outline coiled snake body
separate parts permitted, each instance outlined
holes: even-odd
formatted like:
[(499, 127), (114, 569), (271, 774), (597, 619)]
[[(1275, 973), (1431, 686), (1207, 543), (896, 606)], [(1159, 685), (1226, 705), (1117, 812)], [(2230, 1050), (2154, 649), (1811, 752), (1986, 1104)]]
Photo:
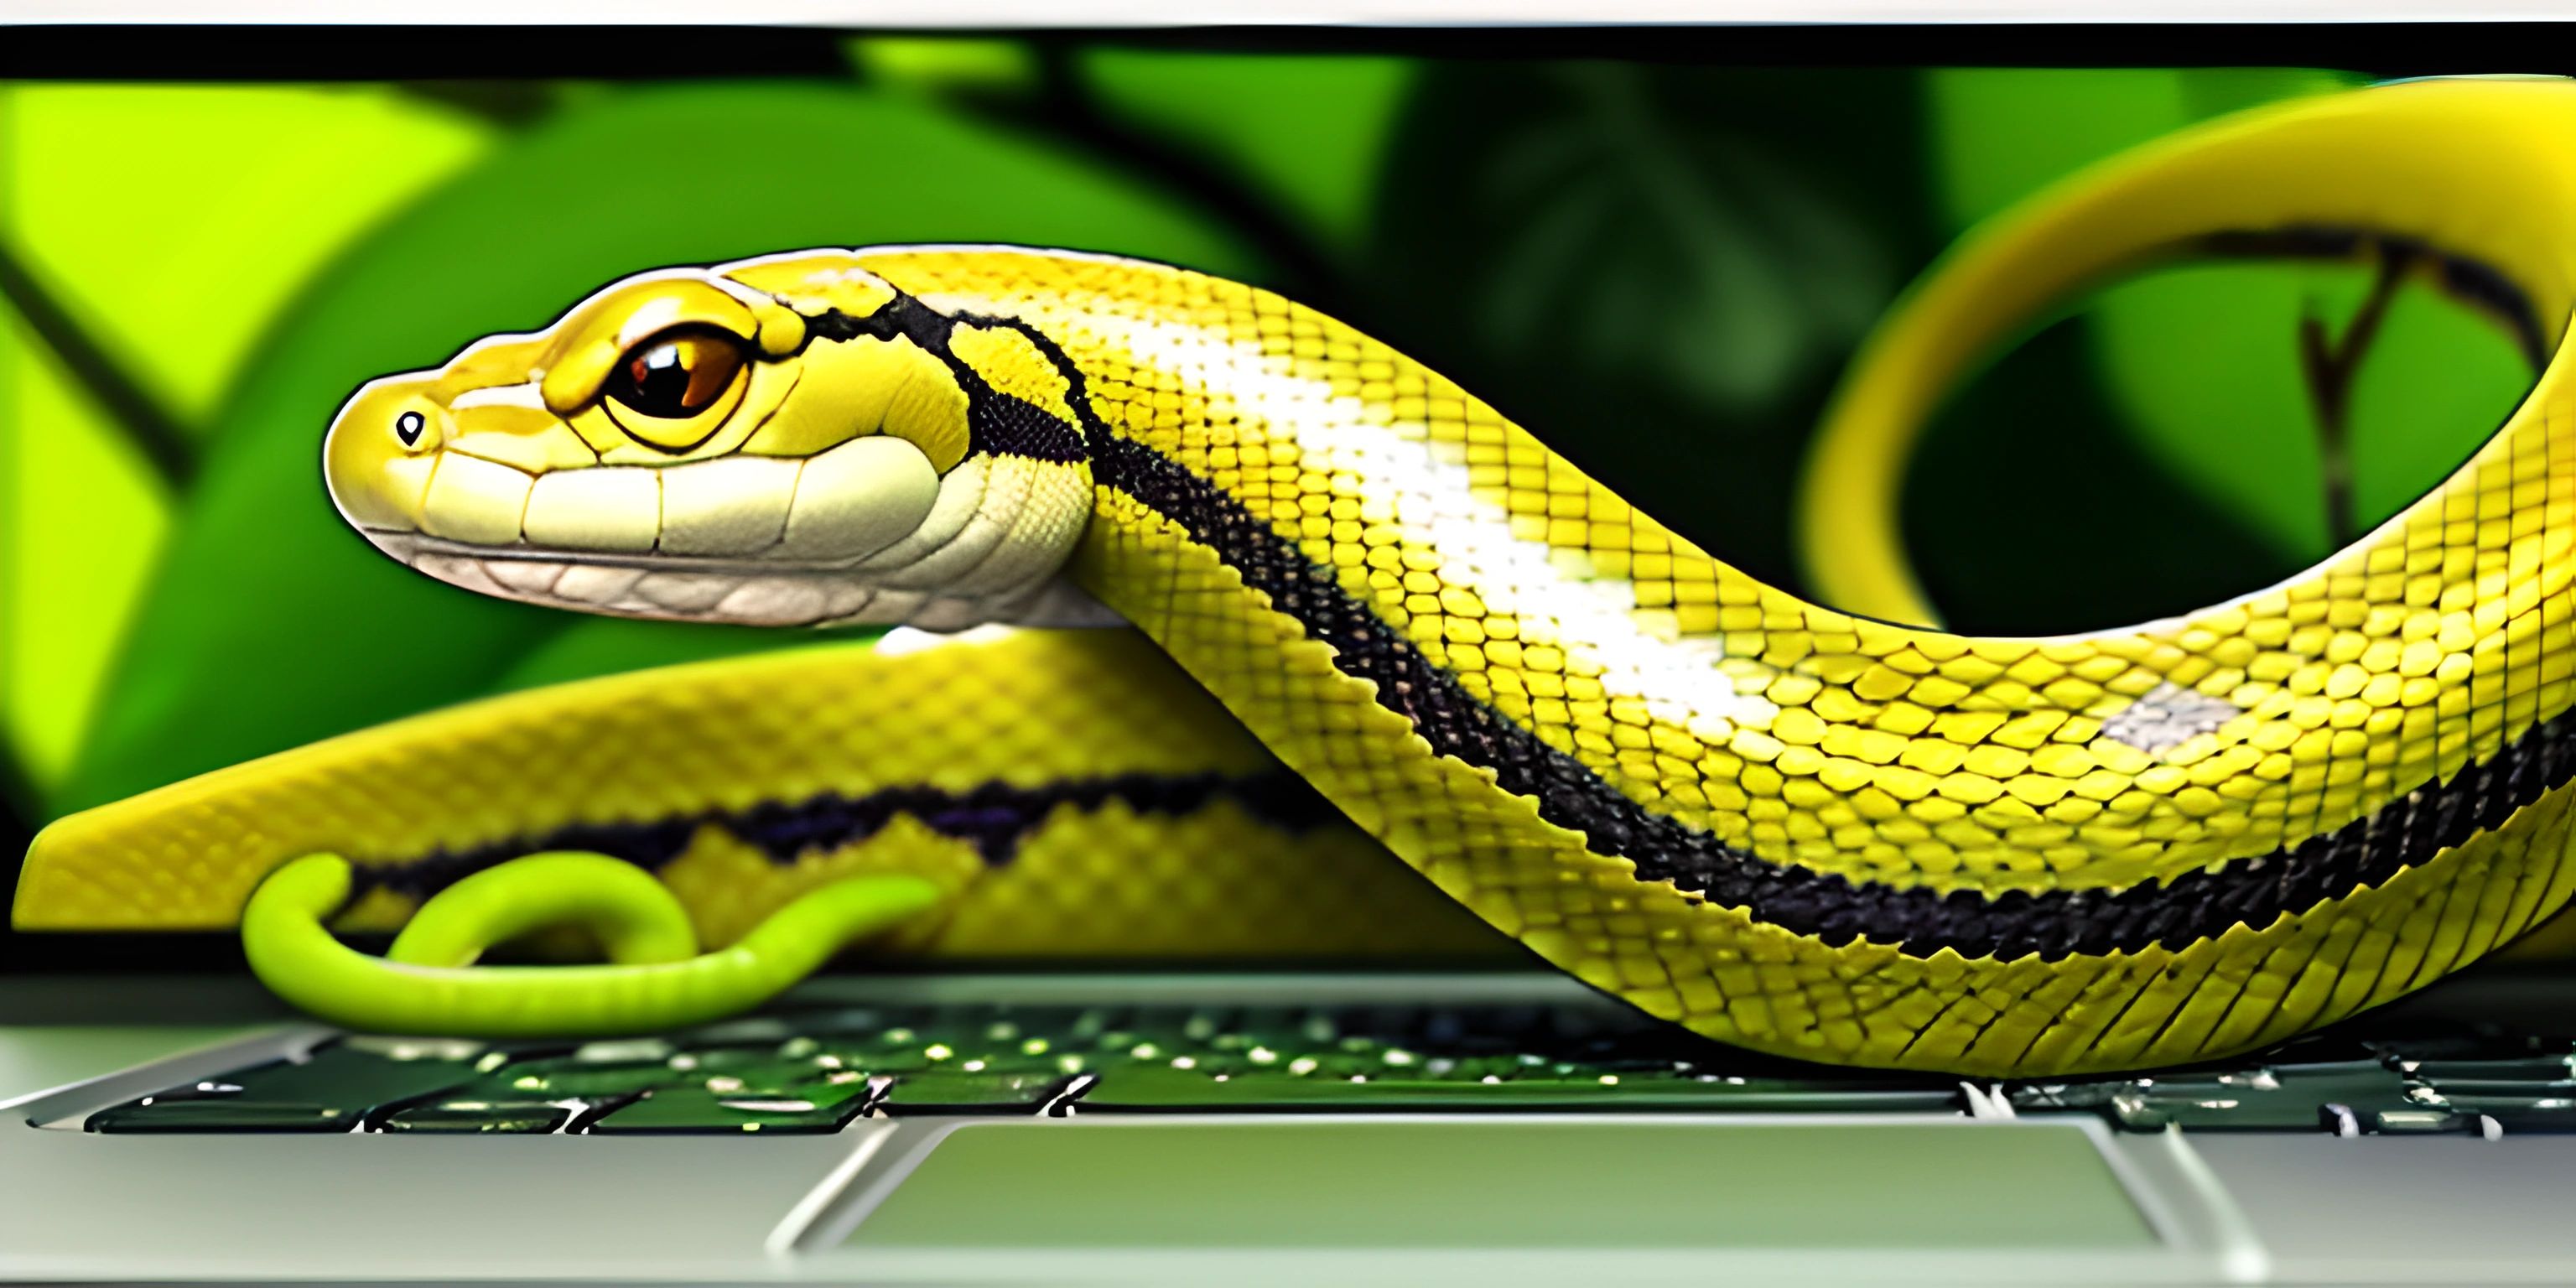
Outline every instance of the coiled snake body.
[[(342, 514), (394, 558), (470, 590), (591, 611), (760, 624), (1129, 621), (1295, 776), (1285, 778), (1123, 635), (1038, 633), (896, 657), (795, 654), (615, 680), (423, 718), (65, 822), (29, 858), (20, 924), (220, 923), (281, 856), (327, 846), (356, 860), (362, 926), (509, 848), (575, 844), (658, 865), (712, 940), (796, 890), (853, 870), (912, 870), (955, 892), (966, 934), (1119, 949), (1077, 926), (1225, 920), (1249, 936), (1298, 918), (1350, 943), (1476, 945), (1426, 892), (1378, 880), (1336, 811), (1478, 917), (1587, 981), (1707, 1036), (1805, 1058), (1995, 1074), (2126, 1068), (2241, 1051), (2387, 1000), (2478, 957), (2560, 907), (2576, 878), (2566, 862), (2576, 441), (2552, 431), (2570, 377), (2555, 357), (2514, 418), (2452, 477), (2350, 548), (2289, 581), (2171, 621), (2051, 638), (1979, 638), (1873, 619), (1929, 620), (1893, 552), (1892, 505), (1906, 445), (1947, 382), (2041, 308), (2111, 272), (2227, 234), (2403, 239), (2438, 253), (2457, 292), (2553, 354), (2576, 290), (2576, 87), (2465, 80), (2391, 86), (2234, 117), (2115, 160), (1974, 235), (1897, 309), (1862, 356), (1824, 433), (1811, 521), (1830, 610), (1729, 569), (1443, 378), (1332, 319), (1248, 286), (1135, 260), (992, 246), (821, 251), (641, 275), (603, 289), (543, 332), (483, 339), (437, 370), (373, 381), (340, 412), (325, 469)], [(229, 800), (288, 814), (319, 783), (343, 804), (241, 841)], [(136, 857), (195, 809), (188, 881)], [(983, 868), (1044, 843), (1074, 889)]]

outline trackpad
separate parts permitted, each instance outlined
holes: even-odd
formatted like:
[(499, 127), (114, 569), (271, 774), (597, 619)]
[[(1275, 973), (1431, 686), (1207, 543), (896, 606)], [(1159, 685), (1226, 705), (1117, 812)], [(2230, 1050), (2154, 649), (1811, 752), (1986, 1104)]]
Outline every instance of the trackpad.
[(1092, 1248), (1365, 1247), (1687, 1248), (1746, 1247), (2113, 1249), (2155, 1244), (2155, 1236), (2088, 1136), (2070, 1128), (2038, 1125), (1497, 1121), (1314, 1122), (1288, 1119), (1250, 1123), (1090, 1122), (968, 1125), (953, 1132), (859, 1226), (849, 1242), (862, 1247)]

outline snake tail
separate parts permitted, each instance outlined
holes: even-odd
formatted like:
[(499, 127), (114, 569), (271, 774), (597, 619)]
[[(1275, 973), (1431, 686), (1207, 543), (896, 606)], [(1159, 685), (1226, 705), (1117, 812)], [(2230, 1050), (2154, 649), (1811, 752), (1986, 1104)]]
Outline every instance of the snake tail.
[(669, 890), (641, 869), (608, 856), (576, 851), (549, 851), (528, 855), (463, 878), (423, 906), (404, 926), (387, 951), (386, 960), (407, 965), (459, 968), (473, 965), (487, 948), (545, 928), (571, 924), (587, 931), (599, 941), (611, 963), (658, 964), (687, 960), (699, 947), (686, 910)]
[[(913, 877), (851, 877), (800, 896), (727, 948), (696, 956), (685, 913), (662, 885), (629, 865), (602, 856), (558, 853), (533, 856), (487, 870), (432, 899), (418, 912), (388, 959), (371, 958), (338, 942), (322, 922), (350, 896), (352, 867), (339, 855), (314, 854), (283, 865), (256, 888), (242, 914), (242, 939), (252, 972), (283, 999), (321, 1018), (356, 1028), (410, 1034), (505, 1038), (629, 1035), (707, 1022), (758, 1005), (811, 973), (841, 947), (930, 911), (943, 899), (937, 887)], [(602, 966), (468, 966), (486, 947), (526, 931), (569, 921), (590, 928), (609, 947), (614, 964)]]

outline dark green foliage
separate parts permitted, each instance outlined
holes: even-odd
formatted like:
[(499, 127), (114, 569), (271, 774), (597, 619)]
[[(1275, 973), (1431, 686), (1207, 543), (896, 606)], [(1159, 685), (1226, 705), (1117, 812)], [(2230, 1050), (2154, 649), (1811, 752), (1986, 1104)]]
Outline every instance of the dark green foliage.
[(1389, 339), (1493, 403), (1639, 504), (1749, 572), (1794, 584), (1787, 505), (1805, 437), (1843, 360), (1881, 309), (1939, 245), (1926, 204), (1920, 105), (1913, 73), (1570, 64), (1453, 64), (1428, 73), (1390, 151), (1380, 188), (1370, 297), (1381, 303)]
[(1953, 626), (1993, 633), (2048, 634), (2196, 609), (2268, 583), (2296, 569), (2225, 508), (2185, 487), (2120, 431), (2124, 416), (2094, 373), (2085, 321), (2071, 318), (2036, 334), (1972, 384), (1936, 419), (1904, 492), (1903, 532), (1929, 597)]

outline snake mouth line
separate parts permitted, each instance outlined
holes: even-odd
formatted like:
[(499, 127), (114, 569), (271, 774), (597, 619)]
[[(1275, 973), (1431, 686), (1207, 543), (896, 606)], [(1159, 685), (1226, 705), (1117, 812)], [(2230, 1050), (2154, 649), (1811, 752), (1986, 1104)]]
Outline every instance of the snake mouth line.
[(620, 616), (788, 627), (826, 625), (857, 620), (872, 604), (917, 603), (926, 597), (919, 592), (885, 590), (852, 572), (847, 564), (780, 558), (565, 551), (529, 545), (485, 546), (409, 533), (366, 532), (388, 556), (419, 573), (471, 592), (543, 605)]
[(410, 567), (425, 556), (526, 563), (551, 563), (657, 572), (752, 576), (777, 575), (823, 575), (848, 571), (863, 555), (835, 561), (824, 560), (590, 551), (526, 544), (484, 545), (431, 536), (414, 530), (366, 527), (360, 531), (383, 552)]

